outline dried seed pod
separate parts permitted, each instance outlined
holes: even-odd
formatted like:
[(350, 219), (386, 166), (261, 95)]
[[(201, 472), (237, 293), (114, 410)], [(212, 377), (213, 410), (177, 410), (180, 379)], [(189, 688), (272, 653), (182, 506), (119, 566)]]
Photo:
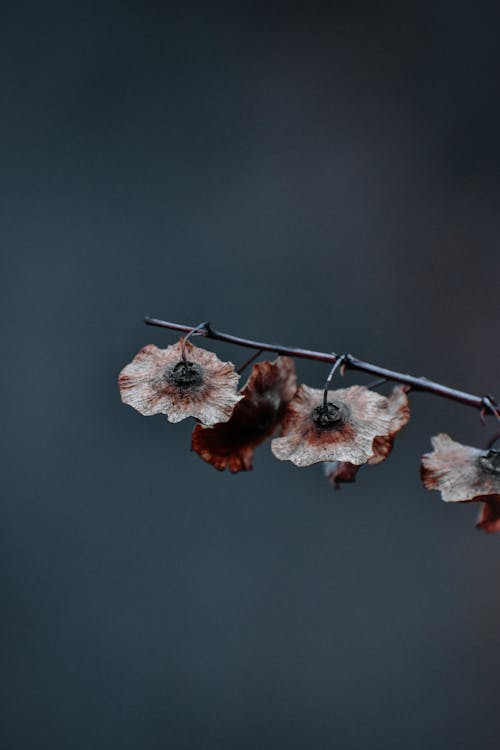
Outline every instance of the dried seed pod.
[(305, 466), (324, 461), (340, 461), (360, 465), (366, 462), (374, 456), (373, 441), (377, 436), (389, 437), (391, 433), (392, 416), (387, 398), (362, 386), (355, 386), (328, 392), (325, 404), (323, 391), (302, 384), (287, 408), (283, 419), (281, 436), (272, 440), (272, 451), (278, 459), (291, 461), (298, 466)]
[(439, 434), (431, 439), (434, 451), (422, 457), (421, 474), (424, 485), (427, 489), (439, 491), (444, 502), (481, 502), (485, 503), (480, 513), (477, 526), (487, 531), (500, 531), (500, 451), (491, 449), (485, 450), (461, 444), (453, 440), (446, 434)]
[(119, 385), (122, 401), (146, 416), (162, 413), (167, 415), (169, 421), (175, 423), (191, 416), (208, 425), (226, 421), (230, 418), (235, 406), (243, 397), (235, 392), (239, 378), (231, 362), (221, 362), (214, 353), (195, 346), (181, 338), (177, 343), (165, 349), (160, 349), (154, 345), (148, 345), (142, 348), (134, 358), (119, 374)]
[(287, 357), (278, 357), (274, 362), (264, 361), (254, 365), (247, 382), (241, 392), (242, 400), (237, 404), (229, 421), (210, 427), (195, 426), (192, 437), (192, 449), (206, 461), (219, 470), (228, 469), (232, 472), (247, 471), (252, 468), (252, 461), (255, 448), (273, 434), (280, 423), (286, 405), (296, 393), (296, 378), (294, 361)]

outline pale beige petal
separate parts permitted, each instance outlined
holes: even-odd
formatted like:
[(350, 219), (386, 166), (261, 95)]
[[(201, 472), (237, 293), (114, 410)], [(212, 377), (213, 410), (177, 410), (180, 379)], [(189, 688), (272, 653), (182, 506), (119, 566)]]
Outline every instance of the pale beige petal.
[(161, 413), (166, 414), (170, 422), (178, 422), (190, 416), (195, 417), (205, 424), (209, 425), (229, 420), (235, 405), (243, 398), (236, 391), (239, 378), (231, 362), (221, 362), (213, 353), (186, 342), (186, 357), (199, 376), (199, 382), (181, 387), (172, 380), (172, 374), (182, 359), (182, 340), (164, 350), (152, 345), (145, 346), (122, 371), (119, 377), (119, 386), (123, 402), (131, 406), (145, 416)]
[(123, 403), (128, 404), (145, 416), (153, 415), (166, 412), (170, 405), (170, 400), (161, 388), (161, 382), (166, 367), (173, 362), (178, 362), (178, 355), (172, 360), (172, 351), (173, 347), (163, 350), (151, 344), (142, 348), (128, 365), (124, 367), (119, 376), (119, 387)]
[(385, 460), (392, 451), (395, 436), (408, 422), (410, 418), (410, 409), (407, 395), (409, 388), (403, 385), (396, 385), (392, 391), (388, 398), (388, 408), (391, 415), (391, 427), (390, 434), (386, 436), (378, 436), (374, 439), (373, 444), (374, 456), (367, 461), (371, 465), (375, 465)]
[(328, 401), (341, 406), (347, 415), (343, 424), (335, 429), (318, 428), (312, 418), (313, 408), (321, 406), (323, 399), (323, 391), (302, 385), (286, 410), (282, 425), (282, 436), (274, 439), (271, 445), (274, 455), (281, 460), (289, 460), (298, 466), (304, 466), (323, 461), (343, 461), (360, 466), (374, 455), (373, 442), (376, 436), (390, 435), (392, 418), (388, 405), (388, 399), (381, 395), (362, 386), (355, 386), (328, 392)]
[(463, 445), (453, 440), (447, 434), (441, 434), (432, 438), (433, 452), (423, 455), (421, 473), (423, 482), (426, 488), (440, 491), (444, 502), (468, 502), (476, 500), (484, 500), (485, 496), (500, 494), (500, 475), (485, 471), (481, 463), (488, 452), (477, 448)]

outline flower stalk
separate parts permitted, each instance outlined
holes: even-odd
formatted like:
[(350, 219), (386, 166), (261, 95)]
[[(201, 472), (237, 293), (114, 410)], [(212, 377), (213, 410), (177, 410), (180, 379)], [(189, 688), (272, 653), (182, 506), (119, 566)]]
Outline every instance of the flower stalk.
[(490, 395), (478, 395), (459, 390), (423, 377), (417, 377), (410, 374), (400, 372), (361, 360), (350, 354), (337, 354), (333, 352), (329, 353), (263, 342), (240, 337), (217, 330), (208, 322), (200, 325), (193, 330), (193, 326), (165, 321), (157, 318), (145, 317), (144, 322), (150, 325), (193, 334), (243, 347), (299, 358), (342, 365), (346, 369), (369, 373), (385, 380), (401, 383), (410, 387), (415, 391), (425, 392), (441, 397), (478, 409), (483, 419), (487, 415), (495, 416), (500, 422), (500, 404)]

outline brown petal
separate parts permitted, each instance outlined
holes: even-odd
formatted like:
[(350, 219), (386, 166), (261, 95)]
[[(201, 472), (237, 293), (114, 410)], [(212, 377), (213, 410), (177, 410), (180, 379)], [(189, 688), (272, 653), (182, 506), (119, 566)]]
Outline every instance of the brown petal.
[(178, 422), (187, 417), (193, 416), (205, 424), (212, 424), (229, 420), (235, 405), (243, 398), (235, 392), (239, 378), (232, 363), (220, 361), (215, 354), (186, 342), (186, 358), (191, 368), (191, 381), (188, 376), (183, 379), (178, 375), (182, 370), (182, 337), (179, 342), (165, 349), (160, 349), (154, 345), (145, 346), (121, 372), (119, 376), (119, 385), (122, 401), (146, 416), (162, 413), (166, 414), (170, 422)]
[(248, 380), (242, 391), (242, 400), (237, 404), (229, 421), (210, 427), (196, 426), (193, 431), (192, 440), (192, 449), (206, 461), (219, 470), (228, 468), (232, 472), (246, 471), (251, 469), (254, 449), (274, 433), (281, 420), (285, 407), (296, 391), (296, 378), (294, 361), (287, 357), (279, 357), (273, 362), (266, 361), (255, 364)]
[(323, 464), (325, 474), (329, 482), (336, 490), (340, 489), (342, 483), (351, 483), (355, 482), (356, 475), (361, 467), (346, 462), (332, 461)]
[(500, 531), (500, 494), (484, 503), (480, 512), (476, 526), (478, 528), (490, 533)]
[(362, 386), (355, 386), (328, 392), (328, 402), (337, 405), (344, 417), (340, 423), (334, 427), (319, 427), (313, 417), (315, 408), (322, 406), (324, 392), (301, 384), (294, 398), (287, 407), (282, 424), (282, 437), (272, 440), (272, 451), (278, 459), (291, 461), (298, 466), (306, 466), (323, 461), (343, 461), (357, 465), (363, 464), (374, 456), (373, 443), (375, 437), (391, 435), (392, 416), (387, 398)]

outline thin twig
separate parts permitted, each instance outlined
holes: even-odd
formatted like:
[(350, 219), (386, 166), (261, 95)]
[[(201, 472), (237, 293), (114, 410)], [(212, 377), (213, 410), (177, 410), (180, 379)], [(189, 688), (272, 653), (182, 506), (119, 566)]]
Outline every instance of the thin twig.
[(495, 444), (499, 439), (500, 441), (500, 433), (496, 433), (498, 434), (493, 435), (490, 439), (486, 445), (486, 449), (492, 449)]
[[(461, 403), (495, 416), (500, 420), (500, 405), (490, 396), (481, 396), (461, 391), (425, 378), (402, 373), (361, 360), (350, 354), (342, 355), (286, 346), (247, 339), (215, 330), (209, 323), (205, 323), (200, 329), (198, 334), (209, 338), (244, 347), (269, 351), (298, 358), (333, 363), (337, 362), (340, 357), (344, 357), (343, 365), (348, 369), (366, 372), (388, 380), (402, 383), (410, 386), (415, 390), (429, 393)], [(169, 322), (154, 318), (147, 317), (143, 320), (146, 324), (183, 332), (192, 332), (193, 326)]]
[(387, 378), (383, 377), (385, 378), (378, 378), (366, 384), (365, 387), (369, 389), (373, 389), (378, 387), (386, 383), (387, 382)]
[(207, 325), (207, 322), (202, 322), (190, 330), (187, 336), (183, 339), (182, 343), (181, 354), (183, 362), (186, 362), (186, 356), (185, 352), (186, 348), (186, 344), (189, 338), (199, 332), (205, 329)]
[(262, 354), (262, 350), (258, 350), (255, 352), (246, 360), (240, 365), (236, 368), (236, 372), (241, 375), (242, 373), (246, 368), (248, 366), (256, 359)]

